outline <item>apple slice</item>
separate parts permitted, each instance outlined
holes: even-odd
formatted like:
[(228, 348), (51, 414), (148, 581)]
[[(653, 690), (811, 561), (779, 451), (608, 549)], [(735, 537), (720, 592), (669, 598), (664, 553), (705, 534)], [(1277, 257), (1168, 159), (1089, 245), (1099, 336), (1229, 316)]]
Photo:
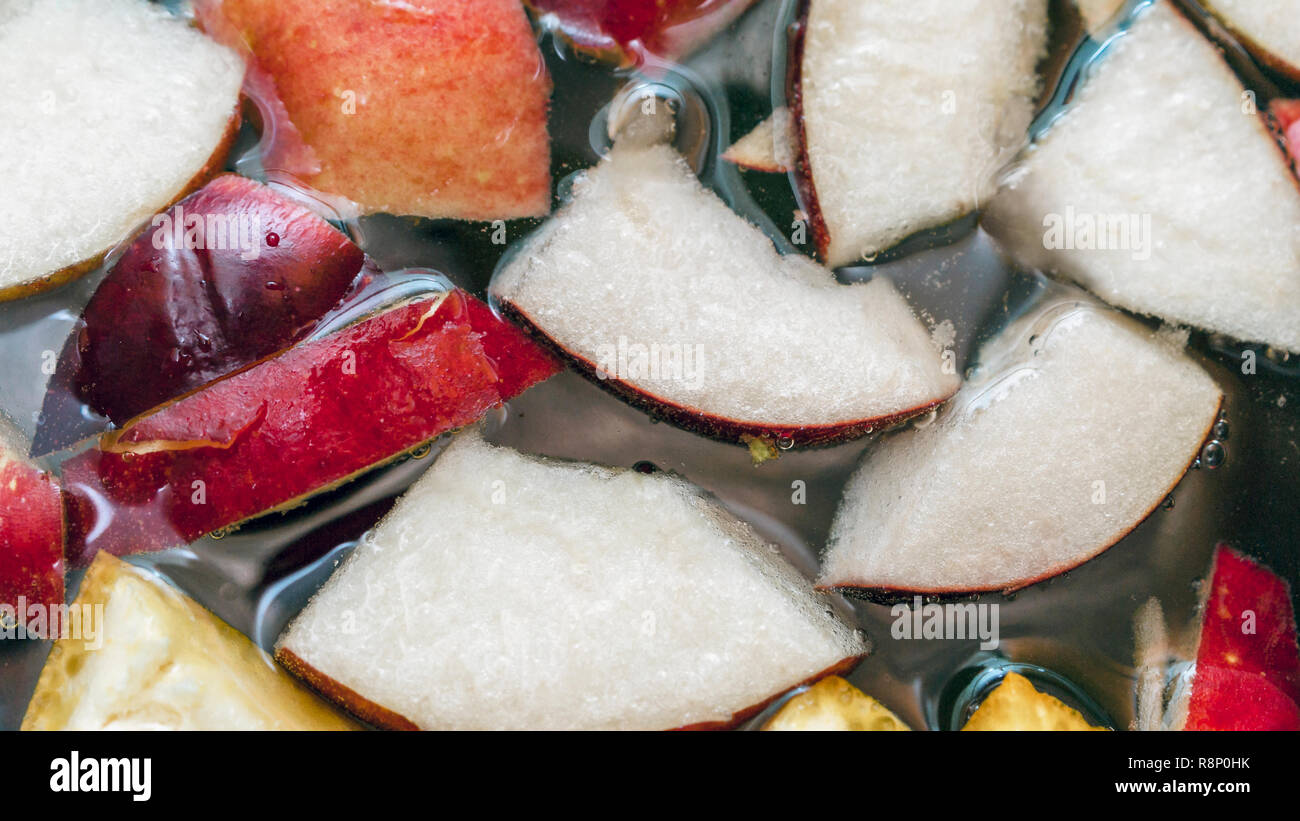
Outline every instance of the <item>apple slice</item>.
[(1222, 396), (1212, 378), (1185, 354), (1172, 333), (1155, 334), (1134, 321), (1099, 306), (1068, 299), (1049, 303), (1008, 327), (981, 351), (980, 369), (933, 424), (903, 432), (876, 445), (847, 487), (823, 561), (820, 587), (937, 594), (1018, 589), (1070, 569), (1096, 556), (1127, 534), (1163, 501), (1196, 457), (1217, 416)]
[(6, 78), (6, 91), (0, 98), (0, 175), (6, 190), (0, 201), (0, 300), (13, 299), (53, 288), (96, 268), (106, 253), (155, 213), (198, 186), (221, 166), (239, 125), (239, 90), (244, 69), (238, 57), (152, 3), (141, 0), (70, 0), (12, 4), (0, 16), (0, 75)]
[(962, 731), (1102, 731), (1108, 728), (1090, 725), (1082, 714), (1050, 695), (1038, 691), (1028, 679), (1016, 672), (1008, 672), (999, 684), (985, 698), (963, 727)]
[(222, 39), (233, 37), (249, 45), (260, 69), (268, 72), (292, 123), (318, 159), (321, 171), (306, 180), (312, 187), (353, 200), (362, 213), (385, 212), (440, 218), (487, 220), (544, 215), (550, 208), (550, 151), (547, 127), (550, 81), (526, 15), (518, 0), (406, 0), (390, 3), (352, 0), (307, 4), (262, 0), (203, 0), (197, 14), (206, 29)]
[(394, 309), (321, 339), (310, 341), (179, 401), (102, 438), (100, 446), (64, 462), (63, 479), (70, 498), (68, 558), (74, 564), (85, 564), (99, 549), (119, 555), (179, 546), (264, 513), (293, 507), (309, 495), (330, 489), (446, 432), (474, 422), (489, 409), (558, 371), (553, 360), (519, 331), (494, 316), (489, 308), (463, 292), (452, 290), (441, 297)]
[(1300, 186), (1265, 119), (1254, 115), (1251, 99), (1218, 50), (1164, 0), (1142, 11), (1128, 31), (1109, 48), (1063, 115), (1025, 156), (1024, 163), (990, 207), (986, 227), (1006, 243), (1023, 263), (1075, 280), (1116, 306), (1249, 341), (1300, 352), (1300, 243), (1294, 227), (1300, 224)]
[(907, 731), (911, 729), (887, 708), (839, 676), (827, 676), (804, 691), (792, 697), (764, 727), (764, 731)]
[(129, 246), (95, 292), (66, 343), (47, 392), (34, 446), (35, 454), (60, 449), (101, 430), (82, 410), (83, 403), (121, 427), (134, 417), (280, 351), (306, 337), (329, 311), (380, 272), (354, 243), (319, 216), (261, 184), (236, 175), (223, 175), (158, 217)]
[(72, 607), (80, 613), (80, 634), (59, 638), (45, 663), (22, 725), (22, 730), (359, 730), (359, 726), (331, 709), (273, 663), (256, 645), (200, 605), (148, 572), (101, 552), (89, 568)]
[(831, 266), (849, 265), (884, 252), (912, 234), (950, 222), (974, 210), (996, 192), (995, 175), (1023, 144), (1041, 84), (1035, 67), (1047, 50), (1047, 0), (973, 0), (956, 4), (942, 0), (800, 0), (798, 24), (792, 38), (790, 103), (797, 129), (796, 177), (801, 201), (821, 257)]
[(1174, 713), (1184, 719), (1183, 729), (1200, 730), (1300, 729), (1300, 652), (1297, 648), (1297, 628), (1288, 584), (1263, 566), (1222, 545), (1216, 549), (1212, 570), (1203, 590), (1199, 641), (1187, 702)]
[(755, 0), (525, 0), (544, 24), (557, 28), (574, 47), (598, 57), (625, 64), (680, 60), (737, 19)]
[(573, 198), (495, 277), (490, 290), (504, 312), (540, 334), (603, 387), (683, 427), (733, 443), (753, 437), (786, 438), (794, 445), (818, 444), (859, 435), (928, 410), (953, 395), (959, 380), (903, 299), (884, 277), (853, 287), (836, 284), (830, 272), (797, 255), (781, 257), (768, 238), (702, 187), (682, 158), (667, 146), (633, 147), (620, 143), (575, 185)]
[(1300, 3), (1295, 0), (1207, 0), (1204, 4), (1261, 63), (1296, 82), (1300, 82)]
[(49, 475), (25, 459), (26, 449), (17, 430), (0, 413), (0, 628), (11, 629), (27, 622), (27, 605), (55, 606), (64, 604), (63, 541), (63, 508), (58, 484)]
[[(329, 698), (377, 726), (410, 729), (653, 729), (722, 727), (745, 719), (776, 695), (809, 680), (851, 668), (867, 651), (863, 638), (833, 615), (826, 601), (758, 534), (686, 481), (672, 476), (541, 459), (489, 444), (474, 430), (460, 435), (327, 582), (277, 641), (277, 659)], [(350, 628), (340, 615), (357, 615)]]
[(787, 108), (782, 107), (776, 111), (728, 149), (722, 156), (725, 160), (747, 169), (770, 173), (785, 173), (794, 166), (794, 126)]

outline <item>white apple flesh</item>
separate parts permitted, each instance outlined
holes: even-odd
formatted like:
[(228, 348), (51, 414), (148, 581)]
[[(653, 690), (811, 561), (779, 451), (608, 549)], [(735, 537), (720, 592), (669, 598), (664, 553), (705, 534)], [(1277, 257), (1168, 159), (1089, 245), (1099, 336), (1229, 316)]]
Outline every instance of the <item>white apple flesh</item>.
[(280, 638), (276, 657), (323, 693), (380, 726), (431, 729), (654, 729), (729, 725), (795, 685), (850, 666), (867, 651), (864, 643), (772, 546), (685, 481), (671, 476), (544, 460), (485, 443), (475, 431), (461, 435), (343, 564)]

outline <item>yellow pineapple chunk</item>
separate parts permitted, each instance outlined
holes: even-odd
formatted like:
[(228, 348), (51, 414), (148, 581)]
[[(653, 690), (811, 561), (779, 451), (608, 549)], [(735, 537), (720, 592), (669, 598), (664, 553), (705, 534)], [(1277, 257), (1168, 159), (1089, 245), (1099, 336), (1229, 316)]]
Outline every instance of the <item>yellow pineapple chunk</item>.
[(762, 729), (780, 731), (906, 731), (911, 729), (887, 708), (855, 687), (842, 677), (828, 676), (788, 701)]
[(1002, 681), (984, 700), (963, 727), (962, 731), (1077, 731), (1104, 730), (1108, 728), (1091, 726), (1080, 713), (1050, 695), (1037, 691), (1029, 680), (1015, 672), (1009, 672)]

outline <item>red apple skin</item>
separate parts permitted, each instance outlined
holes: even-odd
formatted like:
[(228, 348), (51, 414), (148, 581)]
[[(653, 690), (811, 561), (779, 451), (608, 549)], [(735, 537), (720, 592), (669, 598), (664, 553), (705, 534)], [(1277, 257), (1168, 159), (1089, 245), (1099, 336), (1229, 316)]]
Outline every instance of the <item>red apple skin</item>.
[(65, 462), (63, 476), (68, 498), (68, 561), (83, 566), (100, 549), (118, 555), (175, 547), (264, 513), (294, 506), (309, 495), (329, 489), (442, 434), (474, 422), (493, 407), (558, 371), (557, 363), (519, 331), (496, 317), (486, 305), (457, 290), (440, 301), (428, 300), (389, 311), (321, 339), (310, 341), (190, 396), (101, 439), (100, 445)]
[(1182, 729), (1194, 731), (1300, 731), (1300, 707), (1264, 676), (1224, 667), (1202, 667), (1198, 664), (1193, 676), (1192, 692), (1188, 704), (1187, 718)]
[(576, 48), (603, 58), (625, 63), (646, 63), (654, 57), (669, 61), (680, 59), (735, 20), (752, 4), (754, 0), (524, 0), (537, 16), (554, 15), (563, 34)]
[(50, 606), (64, 604), (63, 509), (59, 486), (50, 476), (29, 463), (19, 454), (0, 443), (0, 604), (7, 604), (17, 609), (21, 596), (27, 604)]
[[(81, 413), (82, 403), (121, 427), (137, 416), (283, 350), (310, 334), (320, 320), (379, 271), (350, 239), (313, 212), (254, 181), (235, 175), (222, 175), (166, 212), (171, 224), (158, 219), (132, 242), (95, 292), (66, 343), (45, 398), (42, 417), (33, 446), (35, 454), (60, 449), (99, 431), (95, 422)], [(251, 233), (234, 241), (206, 240), (208, 247), (186, 248), (167, 227), (192, 218), (221, 220), (227, 227), (245, 219)], [(240, 247), (251, 238), (256, 249)]]
[[(1300, 703), (1300, 652), (1297, 648), (1297, 633), (1289, 585), (1262, 565), (1221, 545), (1216, 551), (1206, 593), (1196, 663), (1198, 671), (1214, 668), (1223, 668), (1264, 679), (1292, 702)], [(1247, 625), (1253, 626), (1253, 632), (1245, 632)]]
[[(302, 179), (316, 189), (354, 201), (363, 213), (384, 212), (439, 218), (490, 220), (545, 215), (551, 206), (550, 150), (547, 121), (551, 83), (526, 14), (518, 0), (409, 0), (388, 4), (359, 0), (332, 0), (314, 3), (285, 3), (280, 0), (200, 0), (196, 19), (213, 37), (252, 54), (255, 83), (263, 71), (273, 82), (246, 91), (279, 100), (265, 110), (282, 110), (317, 162), (320, 171)], [(266, 165), (275, 167), (284, 159), (272, 156)], [(278, 150), (284, 146), (274, 138), (267, 147)]]

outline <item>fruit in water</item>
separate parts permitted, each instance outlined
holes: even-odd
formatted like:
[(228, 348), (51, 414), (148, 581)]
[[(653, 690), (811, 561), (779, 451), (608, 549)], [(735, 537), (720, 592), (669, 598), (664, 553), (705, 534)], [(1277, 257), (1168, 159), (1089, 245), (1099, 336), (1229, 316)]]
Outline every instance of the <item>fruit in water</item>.
[(26, 459), (26, 447), (15, 428), (0, 414), (0, 629), (8, 629), (27, 624), (26, 605), (50, 606), (64, 604), (63, 510), (59, 486), (53, 478)]
[(1107, 728), (1090, 725), (1082, 714), (1053, 697), (1037, 690), (1027, 678), (1015, 672), (1008, 672), (997, 687), (988, 694), (962, 728), (963, 731), (1079, 731), (1102, 730)]
[(74, 564), (87, 562), (100, 549), (119, 555), (175, 547), (267, 512), (286, 509), (447, 432), (472, 423), (490, 409), (558, 371), (555, 361), (515, 328), (497, 318), (486, 305), (454, 289), (443, 296), (395, 308), (322, 338), (302, 343), (279, 356), (212, 385), (102, 438), (99, 446), (64, 462), (63, 479), (70, 497), (68, 558)]
[(995, 175), (1023, 144), (1041, 84), (1036, 69), (1047, 47), (1047, 0), (971, 0), (957, 4), (943, 0), (803, 0), (790, 58), (792, 70), (790, 95), (797, 147), (795, 169), (801, 202), (821, 258), (834, 267), (852, 264), (887, 250), (913, 233), (948, 223), (980, 207), (996, 190)]
[(439, 218), (490, 220), (543, 215), (550, 209), (550, 153), (547, 119), (551, 84), (526, 14), (517, 0), (407, 0), (385, 3), (362, 0), (286, 3), (275, 0), (203, 0), (198, 9), (199, 20), (215, 37), (248, 44), (259, 70), (266, 73), (290, 121), (319, 164), (319, 171), (303, 180), (315, 188), (353, 201), (362, 213), (384, 212)]
[(1246, 90), (1216, 48), (1166, 0), (1142, 10), (1128, 31), (1107, 49), (1064, 113), (1029, 151), (987, 212), (984, 224), (1025, 264), (1077, 281), (1108, 302), (1131, 311), (1292, 351), (1300, 349), (1300, 186), (1266, 119), (1242, 108)]
[[(337, 570), (277, 642), (277, 659), (326, 696), (379, 727), (415, 729), (652, 729), (725, 727), (749, 717), (775, 696), (816, 677), (850, 669), (867, 650), (862, 638), (837, 618), (775, 548), (693, 486), (675, 476), (540, 459), (486, 443), (472, 431), (461, 434)], [(347, 611), (358, 615), (351, 629), (339, 617)]]
[(1186, 703), (1174, 709), (1175, 716), (1184, 718), (1183, 729), (1228, 730), (1300, 729), (1300, 653), (1297, 649), (1297, 630), (1289, 585), (1267, 568), (1222, 545), (1216, 549), (1212, 570), (1203, 590), (1199, 642)]
[(80, 613), (80, 635), (59, 638), (48, 657), (22, 723), (22, 730), (339, 730), (360, 729), (279, 669), (256, 645), (194, 601), (151, 574), (102, 552), (88, 569), (73, 605)]
[(106, 253), (154, 214), (198, 186), (221, 167), (239, 124), (238, 94), (244, 69), (238, 57), (155, 4), (142, 0), (16, 0), (0, 11), (0, 75), (6, 79), (0, 102), (0, 179), (4, 180), (4, 195), (0, 200), (0, 300), (13, 299), (58, 286), (97, 267)]
[(959, 377), (901, 296), (883, 276), (860, 285), (839, 285), (831, 273), (798, 255), (780, 256), (766, 236), (702, 187), (683, 159), (667, 146), (639, 147), (619, 143), (605, 160), (576, 182), (572, 198), (495, 277), (490, 290), (504, 313), (539, 334), (602, 387), (685, 428), (734, 443), (757, 437), (803, 446), (851, 438), (927, 411), (946, 400), (957, 388)]
[(66, 343), (48, 390), (34, 444), (36, 454), (60, 449), (99, 431), (99, 425), (82, 413), (82, 403), (120, 427), (141, 414), (283, 350), (310, 334), (322, 317), (378, 270), (358, 247), (321, 217), (261, 184), (237, 175), (222, 175), (159, 216), (129, 246), (98, 287)]
[(762, 729), (770, 731), (906, 731), (911, 729), (887, 708), (839, 676), (827, 676), (804, 691), (790, 698), (780, 710)]
[(1160, 505), (1194, 460), (1217, 417), (1222, 395), (1212, 378), (1182, 351), (1185, 338), (1153, 331), (1115, 312), (1077, 298), (1048, 301), (1004, 330), (980, 351), (979, 369), (931, 425), (899, 432), (875, 444), (846, 488), (824, 558), (820, 586), (898, 592), (947, 593), (1017, 589), (1068, 570), (1096, 556), (1123, 537)]
[(525, 0), (544, 23), (552, 23), (578, 49), (624, 63), (641, 63), (679, 60), (723, 29), (742, 14), (755, 0)]

